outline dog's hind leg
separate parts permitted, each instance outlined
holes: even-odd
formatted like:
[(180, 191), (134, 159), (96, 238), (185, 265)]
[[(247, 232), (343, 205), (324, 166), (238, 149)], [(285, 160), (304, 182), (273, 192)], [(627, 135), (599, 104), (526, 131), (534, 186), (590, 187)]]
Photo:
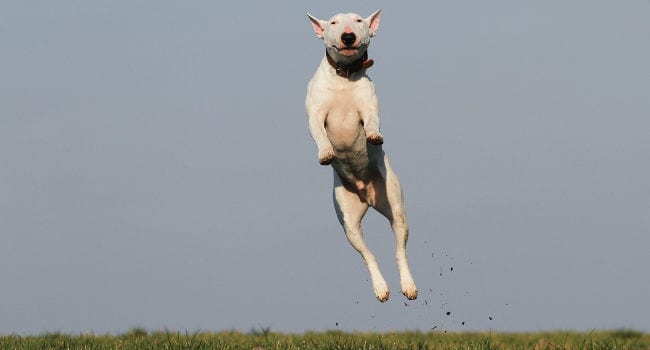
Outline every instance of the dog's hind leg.
[(406, 249), (406, 245), (408, 240), (409, 230), (406, 218), (405, 207), (400, 183), (397, 176), (389, 166), (387, 158), (385, 156), (383, 162), (380, 167), (380, 172), (381, 176), (373, 180), (374, 193), (370, 199), (374, 208), (389, 220), (396, 239), (396, 259), (399, 270), (402, 294), (410, 300), (417, 299), (418, 291), (409, 268)]
[(338, 218), (345, 232), (347, 238), (350, 243), (360, 254), (364, 260), (368, 268), (372, 282), (374, 292), (376, 297), (379, 301), (384, 302), (388, 300), (390, 292), (386, 282), (381, 273), (376, 260), (374, 256), (364, 242), (361, 226), (361, 222), (363, 217), (367, 211), (369, 206), (366, 201), (362, 201), (359, 195), (344, 187), (338, 175), (334, 172), (334, 188), (333, 192), (334, 200), (334, 204)]

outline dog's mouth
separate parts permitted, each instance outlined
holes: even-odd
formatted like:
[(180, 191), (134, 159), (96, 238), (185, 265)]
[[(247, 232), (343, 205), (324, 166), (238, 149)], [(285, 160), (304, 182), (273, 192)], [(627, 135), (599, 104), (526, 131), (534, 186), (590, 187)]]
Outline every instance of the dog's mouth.
[(339, 47), (334, 45), (333, 47), (340, 53), (344, 55), (349, 56), (353, 55), (359, 52), (360, 48), (359, 46), (349, 46)]

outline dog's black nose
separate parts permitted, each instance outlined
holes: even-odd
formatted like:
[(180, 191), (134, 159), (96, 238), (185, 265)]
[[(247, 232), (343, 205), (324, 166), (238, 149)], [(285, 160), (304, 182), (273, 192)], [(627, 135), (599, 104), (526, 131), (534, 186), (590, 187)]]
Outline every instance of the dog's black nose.
[(356, 39), (356, 35), (353, 33), (344, 33), (341, 35), (341, 39), (343, 43), (347, 46), (351, 46), (355, 43)]

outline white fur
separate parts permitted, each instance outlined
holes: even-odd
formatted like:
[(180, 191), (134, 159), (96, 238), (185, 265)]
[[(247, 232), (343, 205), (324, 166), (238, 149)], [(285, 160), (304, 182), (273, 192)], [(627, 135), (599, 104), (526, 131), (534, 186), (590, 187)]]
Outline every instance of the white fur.
[[(309, 130), (317, 145), (319, 162), (324, 165), (331, 164), (334, 170), (334, 204), (338, 218), (351, 245), (361, 254), (369, 269), (375, 295), (379, 301), (384, 302), (389, 298), (389, 289), (381, 273), (374, 256), (364, 242), (360, 222), (370, 206), (374, 208), (389, 220), (397, 242), (396, 257), (400, 276), (402, 293), (409, 299), (415, 299), (418, 292), (409, 269), (406, 250), (408, 231), (403, 198), (399, 180), (390, 166), (382, 147), (383, 139), (379, 129), (378, 103), (373, 84), (363, 70), (355, 73), (346, 78), (336, 75), (335, 70), (324, 57), (309, 84), (306, 99), (306, 108), (309, 119)], [(367, 49), (371, 36), (375, 36), (379, 23), (379, 11), (364, 19), (355, 13), (337, 14), (328, 21), (324, 21), (308, 14), (317, 36), (324, 40), (326, 49), (336, 62), (349, 63), (361, 57)], [(340, 36), (344, 33), (355, 33), (356, 39), (353, 45), (344, 46)]]

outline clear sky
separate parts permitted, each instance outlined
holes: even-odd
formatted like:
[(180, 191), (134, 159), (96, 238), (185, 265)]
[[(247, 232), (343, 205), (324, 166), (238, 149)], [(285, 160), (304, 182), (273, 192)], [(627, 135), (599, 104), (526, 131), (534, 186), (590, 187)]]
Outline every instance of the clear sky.
[[(267, 327), (284, 332), (330, 329), (376, 331), (411, 329), (524, 331), (528, 330), (633, 328), (650, 332), (650, 2), (643, 0), (493, 1), (371, 2), (316, 1), (279, 5), (275, 2), (157, 1), (5, 1), (0, 4), (0, 333), (33, 334), (47, 331), (113, 333), (139, 326), (151, 330), (210, 331)], [(408, 257), (421, 296), (413, 303), (400, 296), (392, 233), (384, 219), (371, 211), (364, 222), (365, 235), (393, 292), (387, 304), (375, 301), (363, 261), (347, 242), (334, 213), (331, 196), (332, 169), (318, 165), (316, 147), (308, 135), (304, 101), (306, 86), (325, 52), (304, 13), (327, 18), (338, 12), (356, 12), (365, 16), (382, 8), (381, 26), (368, 51), (375, 64), (369, 71), (378, 92), (385, 149), (404, 189), (411, 230)]]

